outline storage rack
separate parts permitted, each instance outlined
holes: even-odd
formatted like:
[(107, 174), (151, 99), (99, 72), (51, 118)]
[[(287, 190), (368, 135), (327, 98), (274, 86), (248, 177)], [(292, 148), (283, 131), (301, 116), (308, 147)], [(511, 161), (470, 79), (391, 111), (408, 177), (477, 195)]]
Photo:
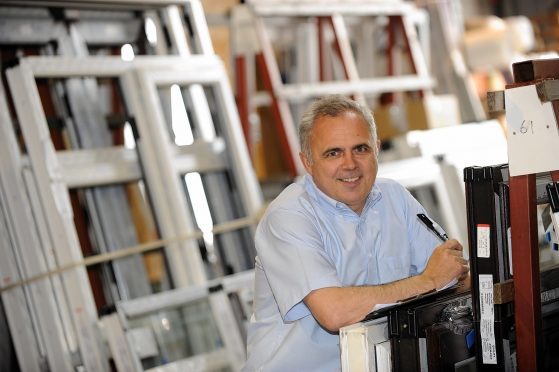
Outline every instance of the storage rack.
[[(540, 294), (539, 252), (538, 248), (536, 207), (537, 201), (537, 190), (536, 173), (531, 174), (511, 176), (509, 182), (512, 258), (512, 265), (514, 269), (514, 300), (515, 322), (517, 345), (517, 358), (519, 370), (538, 370), (542, 365), (542, 304)], [(557, 95), (556, 80), (559, 75), (559, 59), (550, 59), (546, 60), (531, 60), (513, 63), (514, 84), (507, 85), (506, 89), (532, 85), (536, 87), (542, 106), (549, 101), (554, 113), (555, 125), (557, 125)], [(491, 92), (488, 96), (490, 111), (497, 112), (506, 110), (505, 92)], [(547, 169), (553, 182), (557, 182), (559, 174), (557, 169)]]

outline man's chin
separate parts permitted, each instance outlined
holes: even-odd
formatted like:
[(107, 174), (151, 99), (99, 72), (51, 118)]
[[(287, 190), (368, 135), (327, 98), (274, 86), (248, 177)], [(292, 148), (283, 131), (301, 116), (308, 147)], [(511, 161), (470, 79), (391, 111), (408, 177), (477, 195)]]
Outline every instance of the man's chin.
[(337, 199), (339, 200), (343, 203), (347, 205), (349, 207), (353, 209), (355, 206), (364, 204), (363, 198), (351, 198), (348, 197), (344, 198)]

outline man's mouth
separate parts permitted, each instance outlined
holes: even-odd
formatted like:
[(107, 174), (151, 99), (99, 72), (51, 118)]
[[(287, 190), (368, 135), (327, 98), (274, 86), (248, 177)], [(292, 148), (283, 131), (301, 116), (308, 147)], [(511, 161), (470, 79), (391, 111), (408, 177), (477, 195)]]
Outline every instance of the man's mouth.
[(360, 178), (358, 177), (352, 177), (350, 178), (341, 178), (339, 179), (343, 182), (355, 182)]

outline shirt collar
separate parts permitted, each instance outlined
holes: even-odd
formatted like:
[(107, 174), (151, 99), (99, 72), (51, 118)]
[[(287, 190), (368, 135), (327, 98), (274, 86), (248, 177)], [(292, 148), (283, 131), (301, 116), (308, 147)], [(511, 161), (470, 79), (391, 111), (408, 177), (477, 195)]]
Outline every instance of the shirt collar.
[[(355, 212), (344, 203), (338, 201), (328, 196), (317, 187), (312, 177), (308, 174), (306, 174), (303, 179), (305, 189), (314, 200), (321, 205), (346, 214), (349, 213), (355, 215)], [(376, 184), (372, 186), (372, 190), (368, 195), (361, 215), (363, 215), (381, 198), (382, 194), (380, 189)]]

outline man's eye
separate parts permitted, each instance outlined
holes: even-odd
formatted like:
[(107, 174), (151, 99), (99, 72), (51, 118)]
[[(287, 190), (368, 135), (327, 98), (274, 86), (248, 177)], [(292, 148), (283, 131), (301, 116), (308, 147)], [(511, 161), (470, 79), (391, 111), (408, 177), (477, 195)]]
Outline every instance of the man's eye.
[(365, 153), (370, 151), (370, 147), (366, 145), (361, 145), (363, 146), (359, 146), (354, 150), (358, 153)]
[(337, 157), (340, 153), (339, 151), (335, 150), (331, 151), (330, 151), (325, 154), (325, 157), (328, 158), (333, 157)]

